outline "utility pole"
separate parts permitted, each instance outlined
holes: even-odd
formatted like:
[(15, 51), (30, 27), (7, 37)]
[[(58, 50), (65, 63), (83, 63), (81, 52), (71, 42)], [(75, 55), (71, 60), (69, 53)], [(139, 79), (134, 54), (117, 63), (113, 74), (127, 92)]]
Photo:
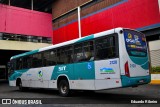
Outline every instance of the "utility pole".
[(10, 0), (8, 2), (9, 7), (11, 5)]
[(33, 0), (31, 0), (31, 10), (33, 10), (34, 5), (33, 4)]
[(80, 12), (81, 10), (79, 5), (78, 10), (78, 28), (79, 34), (79, 38), (81, 38), (81, 19)]

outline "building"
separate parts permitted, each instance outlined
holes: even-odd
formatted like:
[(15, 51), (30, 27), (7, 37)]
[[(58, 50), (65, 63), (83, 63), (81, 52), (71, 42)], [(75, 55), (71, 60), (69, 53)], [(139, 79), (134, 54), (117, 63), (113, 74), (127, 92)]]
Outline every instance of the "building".
[[(0, 59), (6, 59), (5, 61), (0, 60), (0, 65), (4, 66), (9, 59), (10, 56), (26, 51), (41, 47), (50, 45), (51, 39), (52, 37), (52, 44), (55, 44), (74, 39), (78, 38), (80, 36), (86, 36), (95, 33), (110, 29), (117, 27), (121, 27), (130, 28), (136, 29), (146, 34), (149, 47), (151, 55), (152, 66), (159, 64), (160, 62), (159, 60), (154, 61), (154, 59), (158, 59), (160, 51), (160, 48), (154, 48), (152, 44), (156, 44), (158, 47), (160, 36), (160, 0), (0, 0), (0, 16), (2, 16), (0, 22), (0, 52), (5, 54), (8, 57), (2, 56), (1, 55)], [(80, 14), (80, 25), (78, 22), (78, 9)], [(82, 34), (79, 36), (79, 28)]]
[(158, 40), (160, 39), (160, 5), (159, 0), (68, 0), (70, 1), (62, 0), (55, 0), (53, 1), (52, 10), (53, 15), (52, 13), (53, 21), (52, 19), (53, 31), (53, 37), (52, 35), (53, 40), (52, 43), (55, 44), (73, 39), (77, 38), (79, 37), (78, 24), (78, 8), (76, 7), (80, 7), (80, 11), (81, 27), (80, 25), (81, 33), (81, 37), (86, 36), (95, 33), (114, 28), (119, 27), (131, 28), (136, 29), (146, 34), (148, 42)]
[(67, 40), (78, 38), (78, 16), (77, 7), (80, 6), (81, 10), (80, 12), (81, 16), (81, 28), (82, 36), (86, 36), (95, 33), (100, 32), (104, 30), (111, 29), (117, 27), (122, 27), (131, 28), (139, 30), (143, 32), (147, 35), (147, 39), (148, 41), (155, 40), (159, 39), (160, 30), (160, 13), (158, 0), (68, 0), (70, 1), (64, 0), (54, 0), (52, 10), (53, 15), (52, 13), (53, 21), (52, 19), (53, 27), (53, 44), (55, 44), (60, 42), (69, 41)]
[(51, 9), (52, 0), (0, 0), (0, 54), (1, 52), (0, 59), (0, 79), (8, 78), (7, 77), (7, 63), (9, 60), (11, 56), (35, 49), (51, 45), (52, 27), (52, 23), (51, 25), (52, 20)]
[[(52, 43), (55, 44), (73, 39), (78, 38), (79, 36), (79, 30), (80, 28), (81, 36), (85, 36), (96, 33), (106, 30), (114, 28), (119, 27), (131, 28), (136, 29), (146, 34), (146, 38), (148, 42), (150, 51), (151, 65), (160, 67), (160, 61), (159, 59), (160, 49), (159, 45), (160, 41), (160, 0), (54, 0), (53, 2), (52, 9), (52, 13), (53, 37), (52, 35), (53, 40)], [(80, 21), (78, 21), (78, 12), (80, 9)]]

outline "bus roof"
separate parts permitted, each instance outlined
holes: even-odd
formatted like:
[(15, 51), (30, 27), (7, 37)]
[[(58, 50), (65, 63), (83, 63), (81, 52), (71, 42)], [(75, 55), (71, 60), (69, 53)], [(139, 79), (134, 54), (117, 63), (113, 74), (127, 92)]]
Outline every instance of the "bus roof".
[(47, 50), (56, 48), (67, 45), (75, 43), (79, 43), (80, 42), (89, 40), (95, 38), (111, 34), (116, 33), (118, 31), (123, 29), (124, 28), (119, 28), (121, 27), (117, 28), (101, 32), (95, 34), (91, 34), (91, 35), (76, 39), (61, 43), (57, 44), (42, 48), (35, 50), (34, 50), (20, 54), (13, 56), (12, 56), (10, 60), (18, 58), (25, 56), (34, 54), (40, 52)]

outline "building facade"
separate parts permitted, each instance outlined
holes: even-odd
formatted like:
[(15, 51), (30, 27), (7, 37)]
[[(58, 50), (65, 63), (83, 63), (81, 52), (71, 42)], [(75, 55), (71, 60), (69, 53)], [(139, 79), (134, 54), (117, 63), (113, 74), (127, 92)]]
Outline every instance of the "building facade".
[(56, 0), (53, 2), (52, 13), (53, 21), (52, 19), (53, 29), (53, 44), (54, 44), (66, 41), (73, 39), (78, 38), (78, 13), (77, 8), (79, 5), (81, 9), (80, 13), (81, 21), (81, 29), (82, 37), (85, 36), (95, 33), (110, 29), (117, 27), (121, 27), (130, 28), (136, 29), (146, 33), (148, 41), (153, 39), (159, 39), (159, 35), (160, 31), (159, 32), (160, 22), (159, 5), (158, 0), (68, 0), (70, 1), (64, 0)]
[[(118, 27), (122, 27), (135, 29), (140, 31), (146, 34), (146, 37), (149, 47), (151, 64), (152, 68), (160, 69), (160, 62), (159, 58), (160, 48), (159, 46), (160, 42), (160, 0), (68, 0), (55, 0), (54, 2), (53, 0), (52, 11), (52, 26), (53, 30), (52, 43), (55, 44), (74, 39), (79, 38), (79, 27), (81, 30), (81, 37), (89, 35), (114, 28)], [(78, 23), (78, 11), (80, 9), (80, 20)], [(159, 82), (160, 84), (160, 79)]]
[(28, 51), (44, 47), (51, 45), (52, 29), (52, 23), (51, 25), (52, 20), (52, 16), (50, 10), (47, 10), (49, 6), (48, 4), (53, 0), (42, 0), (39, 2), (36, 0), (0, 0), (0, 54), (1, 52), (0, 59), (0, 79), (6, 79), (7, 77), (7, 62), (9, 62), (11, 56), (22, 53)]

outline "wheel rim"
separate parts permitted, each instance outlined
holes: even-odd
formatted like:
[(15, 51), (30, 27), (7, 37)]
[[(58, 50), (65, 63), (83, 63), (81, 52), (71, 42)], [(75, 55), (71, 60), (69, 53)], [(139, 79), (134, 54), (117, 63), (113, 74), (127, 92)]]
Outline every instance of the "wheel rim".
[(61, 91), (63, 94), (67, 93), (67, 87), (64, 83), (61, 87)]
[(22, 83), (20, 82), (19, 87), (20, 91), (22, 88)]

